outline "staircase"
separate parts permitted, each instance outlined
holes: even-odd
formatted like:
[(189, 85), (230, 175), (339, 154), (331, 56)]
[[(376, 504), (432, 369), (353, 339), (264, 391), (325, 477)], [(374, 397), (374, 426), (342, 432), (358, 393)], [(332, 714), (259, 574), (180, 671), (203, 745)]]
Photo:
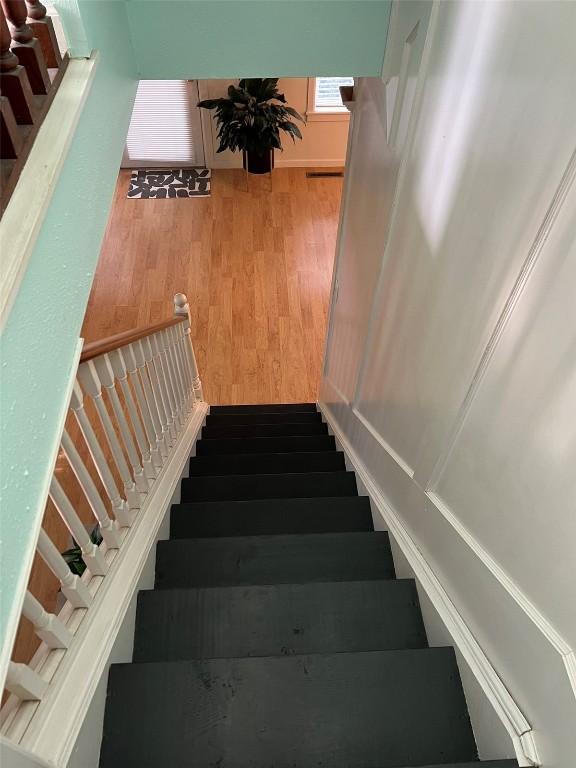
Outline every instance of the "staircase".
[[(133, 663), (113, 665), (110, 671), (100, 768), (271, 768), (378, 768), (439, 765), (462, 768), (478, 765), (477, 751), (453, 649), (428, 646), (414, 581), (396, 578), (388, 534), (374, 531), (368, 498), (358, 496), (354, 473), (349, 472), (314, 404), (212, 407), (182, 488), (181, 502), (171, 509), (170, 540), (158, 543), (155, 590), (139, 593)], [(512, 768), (514, 760), (482, 762), (483, 768)]]

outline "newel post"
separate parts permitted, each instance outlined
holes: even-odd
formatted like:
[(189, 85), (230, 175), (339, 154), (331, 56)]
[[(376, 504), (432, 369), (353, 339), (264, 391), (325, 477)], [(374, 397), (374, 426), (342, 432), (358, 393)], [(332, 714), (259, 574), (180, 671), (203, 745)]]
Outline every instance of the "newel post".
[(20, 62), (26, 69), (33, 93), (37, 95), (44, 95), (48, 93), (51, 85), (50, 79), (39, 41), (34, 37), (32, 29), (27, 23), (28, 10), (24, 0), (0, 0), (6, 16), (11, 25), (10, 29), (13, 42), (12, 49), (17, 56)]
[(28, 23), (32, 30), (34, 35), (39, 41), (46, 64), (50, 68), (57, 68), (62, 64), (62, 59), (52, 20), (47, 14), (46, 7), (38, 0), (26, 0), (28, 16)]
[(199, 376), (197, 363), (194, 351), (191, 333), (191, 318), (189, 304), (186, 295), (182, 293), (177, 293), (174, 297), (174, 313), (176, 317), (182, 316), (186, 318), (184, 324), (184, 331), (187, 353), (192, 374), (192, 383), (195, 399), (202, 401), (203, 397), (202, 384)]
[(29, 125), (34, 122), (35, 110), (32, 91), (26, 70), (21, 65), (18, 58), (11, 49), (11, 35), (2, 6), (0, 4), (0, 86), (3, 96), (8, 97), (16, 122), (22, 125)]

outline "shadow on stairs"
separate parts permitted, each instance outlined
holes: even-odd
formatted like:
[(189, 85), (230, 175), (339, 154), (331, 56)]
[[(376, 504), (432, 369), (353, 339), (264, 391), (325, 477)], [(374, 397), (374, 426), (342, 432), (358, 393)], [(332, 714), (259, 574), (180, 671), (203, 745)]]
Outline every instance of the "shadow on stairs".
[(139, 593), (133, 663), (111, 667), (100, 768), (156, 768), (398, 768), (406, 766), (513, 768), (515, 760), (479, 762), (453, 648), (428, 647), (414, 581), (396, 579), (388, 534), (374, 531), (368, 498), (358, 496), (354, 473), (349, 472), (314, 404), (212, 407), (188, 475), (182, 483), (182, 501), (171, 510), (171, 539), (157, 544), (156, 589)]

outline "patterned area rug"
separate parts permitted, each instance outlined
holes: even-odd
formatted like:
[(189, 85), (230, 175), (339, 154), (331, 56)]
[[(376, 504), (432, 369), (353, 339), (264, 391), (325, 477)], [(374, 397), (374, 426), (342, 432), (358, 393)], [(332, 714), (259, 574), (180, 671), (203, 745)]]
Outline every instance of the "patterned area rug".
[(133, 172), (127, 197), (132, 199), (205, 197), (210, 196), (211, 180), (211, 170), (206, 168), (199, 168), (169, 169), (140, 169)]

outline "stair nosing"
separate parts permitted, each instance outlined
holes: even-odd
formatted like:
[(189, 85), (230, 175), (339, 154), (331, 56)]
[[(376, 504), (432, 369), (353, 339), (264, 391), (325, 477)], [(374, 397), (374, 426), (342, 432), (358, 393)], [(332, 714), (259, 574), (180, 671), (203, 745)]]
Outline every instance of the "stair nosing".
[[(116, 667), (130, 667), (153, 664), (163, 665), (168, 664), (185, 664), (210, 663), (214, 661), (244, 661), (249, 662), (261, 659), (273, 659), (282, 662), (287, 662), (297, 658), (301, 659), (307, 657), (338, 657), (343, 655), (356, 656), (371, 654), (387, 654), (423, 652), (440, 652), (451, 654), (456, 660), (454, 647), (449, 645), (433, 646), (429, 645), (424, 647), (391, 649), (377, 649), (357, 651), (332, 651), (328, 653), (311, 653), (287, 655), (280, 655), (213, 657), (209, 657), (202, 659), (179, 659), (136, 662), (117, 662), (112, 665)], [(478, 767), (481, 768), (481, 762)]]
[[(225, 500), (212, 500), (182, 501), (171, 505), (171, 509), (183, 506), (191, 505), (220, 504), (241, 504), (276, 503), (280, 501), (285, 502), (312, 501), (310, 502), (325, 501), (329, 499), (340, 501), (347, 501), (359, 499), (366, 499), (366, 502), (361, 502), (364, 504), (369, 503), (369, 496), (355, 495), (357, 496), (326, 496), (314, 497), (304, 496), (286, 497), (267, 499), (268, 498)], [(290, 473), (293, 474), (303, 474), (301, 473)], [(193, 478), (183, 478), (187, 480)], [(321, 475), (326, 473), (317, 473)]]
[(308, 585), (314, 587), (324, 585), (328, 585), (339, 588), (348, 584), (384, 584), (388, 585), (402, 583), (416, 583), (416, 577), (404, 577), (398, 578), (391, 578), (349, 579), (342, 581), (335, 581), (331, 580), (321, 581), (307, 581), (283, 582), (268, 584), (226, 585), (208, 585), (184, 587), (171, 587), (163, 589), (152, 588), (138, 590), (138, 596), (152, 594), (164, 596), (176, 592), (193, 592), (205, 590), (258, 590), (266, 587), (279, 588), (288, 588)]
[(173, 542), (192, 542), (196, 543), (207, 542), (215, 542), (222, 543), (228, 541), (238, 542), (248, 539), (261, 541), (266, 538), (274, 539), (278, 540), (281, 537), (300, 537), (313, 536), (317, 537), (332, 536), (372, 536), (377, 535), (382, 538), (386, 538), (390, 541), (389, 531), (378, 531), (370, 530), (368, 531), (352, 531), (338, 532), (329, 531), (322, 533), (293, 533), (271, 534), (254, 534), (243, 536), (200, 537), (166, 539), (158, 540), (157, 545), (165, 546)]

